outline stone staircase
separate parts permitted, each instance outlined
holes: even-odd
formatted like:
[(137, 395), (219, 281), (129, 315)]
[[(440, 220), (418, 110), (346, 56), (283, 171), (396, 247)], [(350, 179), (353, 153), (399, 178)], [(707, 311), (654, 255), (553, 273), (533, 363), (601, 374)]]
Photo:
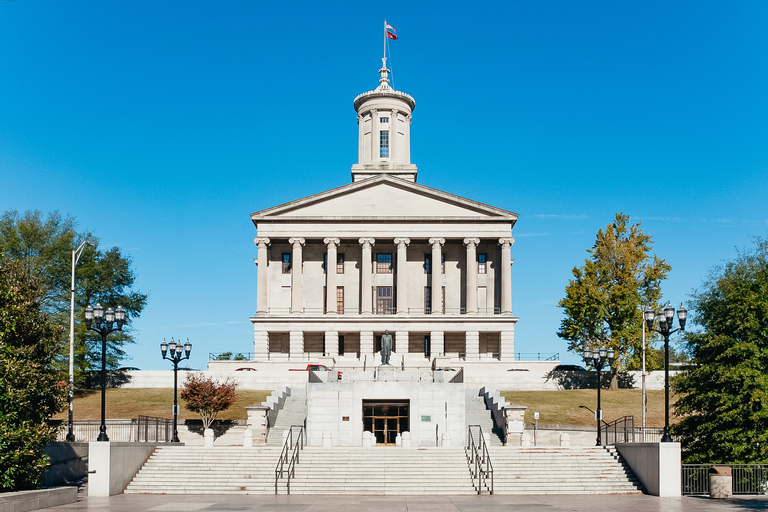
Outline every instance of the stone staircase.
[(466, 427), (470, 425), (480, 425), (484, 433), (490, 434), (490, 446), (502, 446), (503, 429), (495, 427), (491, 412), (487, 408), (483, 397), (479, 395), (479, 389), (466, 389), (465, 411)]
[(307, 400), (306, 389), (302, 386), (296, 386), (291, 388), (291, 395), (287, 397), (283, 407), (278, 413), (275, 425), (271, 426), (267, 438), (267, 445), (282, 447), (284, 440), (283, 433), (293, 425), (304, 425), (307, 414)]
[(494, 473), (494, 489), (496, 494), (642, 494), (641, 485), (632, 472), (624, 463), (615, 448), (611, 447), (505, 447), (501, 448), (489, 447)]

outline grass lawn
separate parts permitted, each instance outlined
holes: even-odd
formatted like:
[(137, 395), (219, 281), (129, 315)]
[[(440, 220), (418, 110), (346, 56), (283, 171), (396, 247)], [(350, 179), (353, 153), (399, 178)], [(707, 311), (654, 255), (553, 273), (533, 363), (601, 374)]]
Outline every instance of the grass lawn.
[[(578, 406), (583, 405), (592, 410), (596, 410), (597, 390), (578, 389), (577, 390), (545, 391), (501, 391), (500, 393), (508, 402), (527, 406), (525, 417), (525, 423), (534, 423), (534, 412), (539, 411), (539, 424), (595, 425), (593, 413)], [(642, 426), (642, 411), (641, 407), (642, 393), (639, 389), (605, 390), (601, 391), (601, 405), (604, 421), (610, 422), (623, 416), (634, 415), (635, 426)], [(647, 416), (646, 423), (648, 427), (664, 427), (664, 391), (647, 391)], [(670, 422), (674, 422), (676, 418), (670, 410)], [(670, 403), (674, 404), (675, 396), (670, 394)]]
[[(136, 418), (140, 415), (168, 418), (172, 418), (173, 388), (115, 388), (106, 390), (106, 417), (111, 419), (122, 418)], [(222, 420), (247, 419), (247, 414), (244, 407), (263, 402), (272, 391), (242, 390), (236, 390), (237, 400), (229, 409), (218, 414), (217, 418)], [(101, 395), (100, 390), (80, 390), (74, 401), (74, 419), (100, 419)], [(184, 401), (179, 398), (178, 402), (180, 406), (180, 419), (200, 419), (199, 414), (186, 410)], [(67, 421), (67, 408), (53, 418)]]

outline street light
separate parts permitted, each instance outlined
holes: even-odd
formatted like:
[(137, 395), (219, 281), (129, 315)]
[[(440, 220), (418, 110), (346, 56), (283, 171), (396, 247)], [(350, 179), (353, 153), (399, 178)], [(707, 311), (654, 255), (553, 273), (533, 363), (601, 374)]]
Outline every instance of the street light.
[[(85, 311), (85, 319), (87, 328), (100, 334), (102, 339), (102, 357), (101, 380), (101, 416), (100, 433), (96, 441), (109, 441), (106, 431), (105, 418), (106, 364), (106, 345), (107, 335), (117, 330), (122, 331), (122, 327), (125, 322), (125, 311), (120, 305), (114, 310), (109, 307), (105, 313), (100, 303), (93, 307), (88, 305)], [(116, 327), (112, 326), (116, 323)]]
[[(188, 339), (183, 346), (184, 355), (182, 358), (182, 346), (180, 342), (176, 343), (172, 337), (170, 344), (166, 343), (165, 338), (161, 344), (161, 351), (163, 359), (168, 359), (174, 364), (174, 394), (173, 417), (173, 437), (172, 442), (179, 443), (177, 427), (177, 418), (179, 410), (177, 403), (177, 379), (178, 365), (182, 360), (189, 359), (191, 351), (191, 344)], [(168, 350), (170, 350), (170, 357), (167, 357)]]
[[(668, 302), (667, 306), (658, 312), (654, 312), (649, 306), (644, 310), (644, 318), (648, 330), (657, 332), (664, 337), (665, 349), (665, 424), (662, 437), (660, 442), (672, 442), (673, 440), (669, 431), (669, 336), (675, 332), (684, 330), (685, 325), (687, 318), (687, 311), (681, 304), (677, 312), (678, 321), (680, 326), (678, 329), (671, 329), (675, 314), (674, 308)], [(653, 328), (655, 319), (658, 323), (658, 328)]]
[(78, 248), (72, 251), (71, 279), (70, 312), (70, 326), (69, 349), (69, 382), (68, 405), (68, 433), (65, 439), (70, 442), (75, 442), (75, 437), (73, 431), (73, 411), (74, 389), (74, 306), (75, 284), (75, 267), (86, 245), (92, 247), (96, 247), (93, 242), (86, 240), (80, 244)]
[(597, 407), (595, 413), (595, 418), (597, 426), (597, 435), (596, 446), (601, 446), (601, 427), (600, 422), (602, 421), (601, 398), (601, 371), (606, 361), (609, 365), (613, 362), (615, 353), (613, 348), (607, 349), (603, 347), (592, 351), (588, 349), (584, 351), (583, 356), (585, 363), (589, 364), (591, 362), (597, 371)]

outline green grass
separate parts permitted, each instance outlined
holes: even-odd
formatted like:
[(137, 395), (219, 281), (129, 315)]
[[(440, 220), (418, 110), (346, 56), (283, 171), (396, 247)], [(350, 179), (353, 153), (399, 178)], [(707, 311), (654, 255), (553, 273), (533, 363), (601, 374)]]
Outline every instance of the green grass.
[[(172, 418), (173, 388), (116, 388), (106, 390), (105, 410), (107, 418), (136, 418), (140, 415)], [(227, 410), (220, 413), (217, 419), (227, 420), (242, 419), (247, 419), (247, 414), (244, 407), (263, 402), (272, 391), (250, 390), (237, 390), (237, 401)], [(100, 391), (88, 390), (79, 392), (74, 401), (74, 420), (89, 419), (100, 419), (101, 395)], [(180, 406), (180, 419), (200, 419), (199, 415), (186, 409), (184, 405), (184, 401), (179, 398), (178, 402)], [(54, 419), (67, 420), (67, 413), (66, 409), (54, 417)]]

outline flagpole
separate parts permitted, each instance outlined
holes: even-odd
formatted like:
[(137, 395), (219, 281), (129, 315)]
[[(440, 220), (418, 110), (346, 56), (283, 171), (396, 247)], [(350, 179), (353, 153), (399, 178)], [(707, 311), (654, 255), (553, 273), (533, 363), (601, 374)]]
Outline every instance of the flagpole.
[[(383, 45), (383, 50), (384, 64), (386, 61), (386, 52), (387, 36), (386, 32), (387, 22), (385, 18), (384, 23), (384, 29), (383, 38), (384, 36)], [(386, 66), (387, 65), (383, 66), (386, 67)]]

